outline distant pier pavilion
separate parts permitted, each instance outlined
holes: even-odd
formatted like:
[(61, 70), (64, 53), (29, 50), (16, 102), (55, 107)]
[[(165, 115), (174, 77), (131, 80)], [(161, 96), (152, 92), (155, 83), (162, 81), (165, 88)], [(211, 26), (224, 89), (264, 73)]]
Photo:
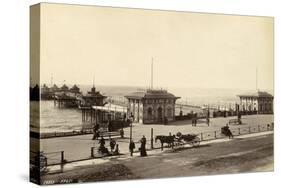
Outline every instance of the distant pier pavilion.
[(270, 94), (266, 92), (258, 91), (255, 92), (242, 94), (238, 95), (238, 96), (240, 99), (240, 111), (249, 112), (255, 112), (258, 114), (273, 114), (273, 99), (274, 97)]
[(148, 90), (131, 93), (130, 95), (124, 96), (128, 99), (127, 114), (128, 117), (132, 115), (133, 115), (134, 119), (135, 122), (139, 122), (145, 124), (150, 124), (154, 123), (161, 124), (170, 122), (175, 120), (175, 106), (176, 100), (180, 98), (181, 97), (177, 97), (170, 93), (165, 90), (161, 90), (149, 89)]
[(72, 87), (70, 88), (66, 85), (65, 84), (60, 88), (58, 88), (55, 84), (53, 87), (52, 92), (51, 90), (53, 101), (54, 99), (54, 105), (60, 107), (58, 108), (64, 107), (69, 108), (73, 107), (77, 107), (78, 106), (77, 101), (77, 96), (81, 95), (80, 89), (76, 84)]
[(95, 87), (94, 85), (91, 89), (91, 91), (87, 91), (89, 92), (85, 95), (82, 95), (78, 97), (79, 105), (80, 106), (84, 107), (99, 106), (104, 106), (106, 104), (104, 100), (107, 98), (107, 97), (103, 95), (98, 91), (97, 92)]

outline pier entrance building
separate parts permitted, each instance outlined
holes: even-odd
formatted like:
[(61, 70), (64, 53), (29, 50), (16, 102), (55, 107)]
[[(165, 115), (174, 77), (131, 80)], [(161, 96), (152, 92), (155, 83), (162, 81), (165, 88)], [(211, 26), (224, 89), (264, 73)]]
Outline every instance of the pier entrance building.
[(266, 92), (258, 91), (255, 92), (242, 94), (237, 96), (240, 98), (240, 110), (244, 112), (253, 112), (259, 114), (273, 114), (273, 99), (274, 97), (270, 94)]
[(151, 124), (155, 123), (160, 124), (164, 124), (175, 120), (175, 106), (176, 100), (180, 98), (181, 97), (177, 97), (170, 93), (165, 90), (147, 89), (149, 90), (131, 93), (130, 95), (125, 96), (128, 100), (127, 113), (127, 117), (132, 116), (134, 120), (134, 122), (139, 122), (145, 124)]

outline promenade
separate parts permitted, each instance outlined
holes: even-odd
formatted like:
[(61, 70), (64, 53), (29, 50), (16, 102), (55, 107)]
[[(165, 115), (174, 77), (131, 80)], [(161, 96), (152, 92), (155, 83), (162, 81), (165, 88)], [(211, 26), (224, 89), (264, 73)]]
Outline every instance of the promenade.
[[(174, 134), (178, 132), (185, 134), (195, 133), (196, 134), (204, 133), (203, 135), (205, 140), (207, 140), (214, 135), (215, 130), (217, 133), (216, 137), (221, 137), (220, 132), (220, 128), (226, 124), (231, 119), (236, 117), (229, 117), (225, 118), (215, 118), (210, 120), (210, 126), (207, 126), (205, 120), (200, 120), (196, 127), (192, 127), (191, 122), (189, 121), (180, 121), (171, 123), (168, 125), (150, 125), (134, 124), (132, 130), (133, 134), (133, 139), (136, 143), (136, 150), (140, 145), (138, 142), (144, 134), (147, 139), (147, 148), (150, 149), (150, 140), (151, 128), (153, 128), (153, 133), (154, 137), (158, 135), (169, 135), (169, 133)], [(41, 140), (40, 150), (47, 154), (50, 153), (48, 161), (48, 164), (57, 163), (61, 160), (60, 152), (64, 150), (64, 159), (68, 161), (68, 162), (86, 159), (89, 159), (91, 155), (91, 147), (98, 148), (98, 140), (92, 140), (92, 135), (82, 135), (80, 136), (61, 137), (55, 138), (45, 139)], [(248, 116), (243, 116), (242, 119), (243, 125), (230, 125), (230, 129), (236, 130), (241, 127), (241, 131), (246, 130), (248, 131), (248, 127), (253, 127), (253, 132), (259, 132), (256, 129), (257, 125), (261, 125), (264, 127), (272, 122), (273, 122), (273, 115), (252, 115)], [(129, 152), (128, 148), (129, 144), (129, 128), (124, 128), (125, 135), (125, 139), (117, 138), (116, 141), (119, 146), (120, 152), (122, 154), (128, 154)], [(160, 147), (159, 140), (156, 144), (153, 139), (154, 148)], [(106, 139), (106, 146), (109, 146), (109, 141)], [(234, 134), (236, 134), (235, 130)]]
[(53, 173), (45, 174), (42, 179), (42, 184), (65, 183), (64, 181), (73, 182), (101, 181), (151, 178), (172, 177), (187, 176), (208, 175), (232, 173), (253, 172), (265, 172), (273, 170), (273, 131), (270, 132), (256, 133), (249, 135), (238, 136), (237, 139), (229, 140), (225, 139), (209, 141), (205, 141), (202, 145), (196, 148), (182, 148), (173, 152), (167, 151), (150, 154), (146, 157), (130, 157), (122, 156), (118, 158), (113, 157), (105, 159), (94, 159), (82, 162), (76, 162), (71, 164), (67, 164), (64, 171), (57, 173), (54, 171), (56, 167), (52, 167)]

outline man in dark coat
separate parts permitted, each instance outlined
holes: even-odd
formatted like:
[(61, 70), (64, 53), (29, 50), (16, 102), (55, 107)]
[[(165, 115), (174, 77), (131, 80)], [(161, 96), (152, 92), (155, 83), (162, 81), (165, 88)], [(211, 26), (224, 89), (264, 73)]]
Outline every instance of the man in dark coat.
[(139, 141), (141, 142), (140, 153), (142, 157), (145, 156), (147, 156), (146, 148), (145, 147), (146, 143), (146, 139), (144, 135), (143, 135), (142, 139)]
[(92, 140), (94, 140), (98, 138), (99, 136), (99, 124), (96, 124), (93, 128), (93, 136)]
[(133, 156), (133, 152), (135, 148), (135, 142), (134, 144), (133, 140), (131, 140), (129, 146), (130, 155)]
[(115, 148), (116, 142), (114, 139), (110, 139), (110, 148), (112, 153), (114, 149)]

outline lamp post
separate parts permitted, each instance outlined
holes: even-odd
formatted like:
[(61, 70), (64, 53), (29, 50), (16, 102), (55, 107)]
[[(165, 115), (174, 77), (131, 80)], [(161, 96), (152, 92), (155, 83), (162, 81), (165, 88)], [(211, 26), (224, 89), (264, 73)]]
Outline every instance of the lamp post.
[(134, 117), (131, 113), (130, 120), (130, 144), (132, 141), (132, 128)]
[(210, 119), (210, 110), (209, 105), (208, 103), (207, 116), (207, 124), (209, 127)]

